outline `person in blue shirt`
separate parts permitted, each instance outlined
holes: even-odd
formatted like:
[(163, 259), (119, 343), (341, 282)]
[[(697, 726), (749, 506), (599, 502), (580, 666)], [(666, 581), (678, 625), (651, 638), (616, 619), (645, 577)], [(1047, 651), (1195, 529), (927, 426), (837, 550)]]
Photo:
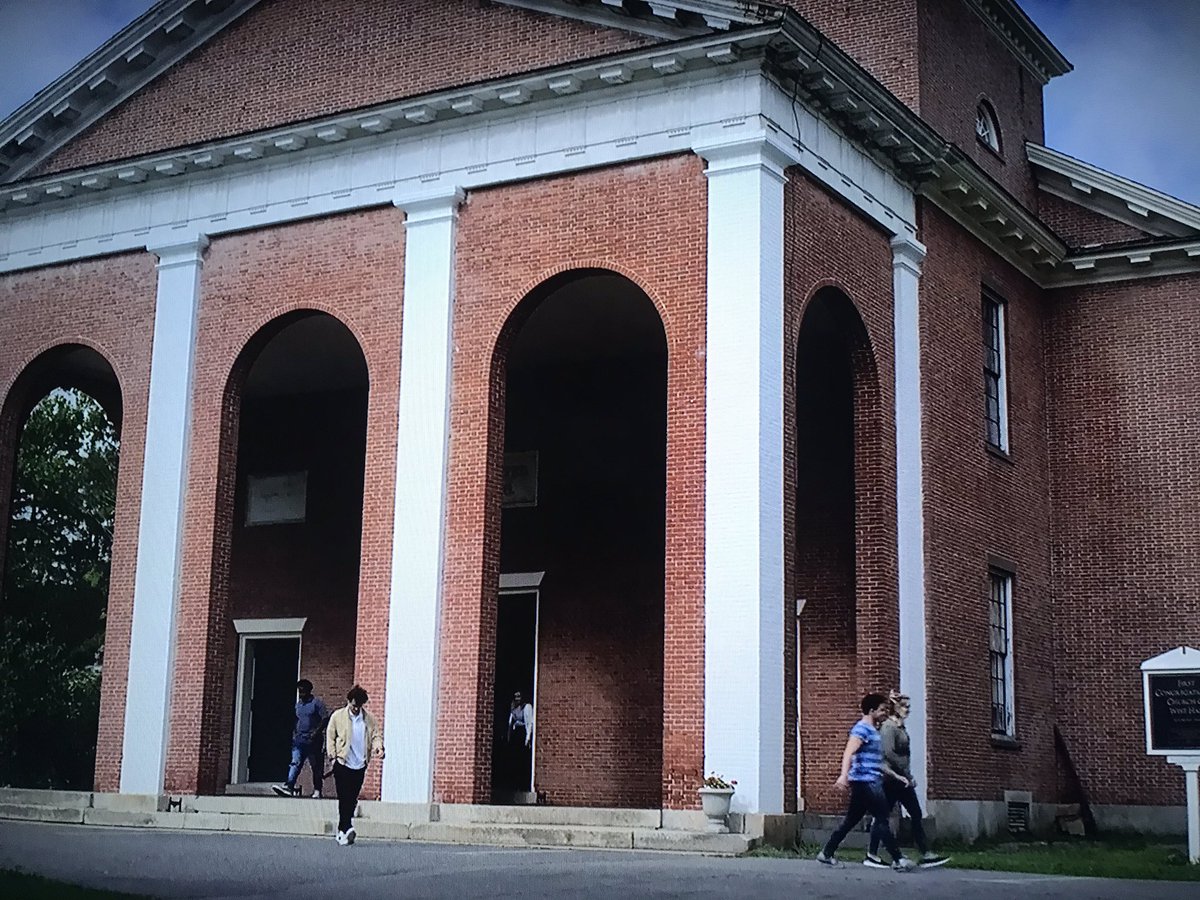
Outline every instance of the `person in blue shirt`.
[(329, 713), (322, 700), (314, 695), (312, 682), (301, 678), (297, 683), (298, 698), (295, 708), (296, 721), (292, 741), (292, 756), (286, 783), (273, 786), (272, 791), (281, 796), (297, 796), (298, 789), (296, 783), (305, 761), (309, 762), (312, 773), (314, 791), (312, 796), (318, 799), (321, 795), (324, 767), (324, 732), (329, 717)]
[[(841, 772), (835, 784), (841, 791), (850, 790), (849, 804), (845, 817), (816, 858), (819, 863), (835, 867), (843, 866), (835, 857), (836, 850), (847, 835), (869, 811), (873, 818), (872, 837), (882, 841), (893, 861), (892, 867), (898, 871), (910, 871), (915, 867), (913, 862), (903, 856), (888, 821), (890, 808), (885, 796), (882, 782), (883, 758), (879, 726), (890, 713), (889, 700), (883, 694), (873, 693), (863, 697), (860, 706), (863, 717), (851, 728), (842, 759)], [(887, 867), (880, 860), (878, 867)]]

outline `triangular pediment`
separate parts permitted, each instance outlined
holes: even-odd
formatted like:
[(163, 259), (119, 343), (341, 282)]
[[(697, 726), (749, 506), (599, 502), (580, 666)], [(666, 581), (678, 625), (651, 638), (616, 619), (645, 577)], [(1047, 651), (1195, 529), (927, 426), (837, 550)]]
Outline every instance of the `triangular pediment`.
[[(0, 124), (0, 183), (66, 170), (327, 114), (331, 103), (350, 109), (446, 86), (419, 79), (408, 91), (396, 73), (403, 66), (467, 83), (495, 76), (760, 22), (780, 12), (766, 5), (707, 0), (639, 4), (620, 0), (498, 0), (489, 4), (459, 2), (353, 3), (342, 9), (337, 28), (325, 30), (324, 42), (297, 39), (306, 15), (335, 13), (329, 4), (276, 0), (162, 0)], [(238, 109), (242, 97), (250, 101), (274, 87), (282, 94), (303, 94), (313, 57), (325, 53), (327, 62), (339, 57), (346, 72), (340, 83), (353, 82), (356, 66), (364, 83), (377, 79), (376, 90), (331, 92), (323, 101), (272, 110), (278, 119), (222, 123), (223, 131), (195, 127), (212, 108)], [(346, 29), (362, 26), (370, 13), (389, 15), (376, 33), (408, 36), (417, 31), (446, 36), (448, 46), (415, 48), (411, 60), (396, 62), (396, 49), (404, 38), (381, 42), (362, 39), (352, 48), (344, 38)], [(163, 109), (177, 117), (169, 135), (147, 136), (153, 123), (163, 121)], [(491, 41), (502, 18), (511, 23), (517, 39)], [(228, 34), (257, 27), (265, 39), (238, 42)], [(388, 54), (393, 67), (360, 58), (369, 51)], [(200, 77), (181, 75), (180, 70), (205, 68)], [(255, 65), (255, 57), (270, 59), (270, 66)]]
[(1200, 671), (1200, 650), (1191, 647), (1181, 646), (1145, 661), (1141, 665), (1141, 670), (1149, 672), (1158, 671)]

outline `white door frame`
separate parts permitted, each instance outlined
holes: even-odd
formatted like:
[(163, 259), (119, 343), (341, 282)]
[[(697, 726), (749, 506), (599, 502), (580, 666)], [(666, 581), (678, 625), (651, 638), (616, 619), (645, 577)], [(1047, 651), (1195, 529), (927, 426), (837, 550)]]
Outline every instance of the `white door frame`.
[(533, 793), (535, 789), (536, 761), (540, 714), (537, 697), (538, 680), (540, 619), (540, 588), (545, 572), (534, 572), (501, 574), (500, 578), (499, 597), (529, 594), (534, 594), (535, 610), (533, 645), (533, 671), (532, 704), (534, 712), (534, 732), (531, 743), (531, 766), (529, 792)]
[(803, 709), (802, 696), (802, 630), (800, 617), (807, 601), (799, 597), (796, 602), (796, 616), (795, 627), (796, 649), (796, 795), (798, 812), (804, 812), (804, 805), (802, 771), (803, 755), (802, 732)]
[(247, 650), (249, 641), (264, 639), (296, 639), (299, 643), (297, 657), (297, 678), (299, 678), (302, 643), (302, 633), (307, 617), (273, 619), (235, 619), (233, 623), (238, 636), (237, 678), (231, 775), (231, 784), (247, 783), (250, 734), (251, 691), (253, 683), (252, 674), (248, 671), (250, 660)]

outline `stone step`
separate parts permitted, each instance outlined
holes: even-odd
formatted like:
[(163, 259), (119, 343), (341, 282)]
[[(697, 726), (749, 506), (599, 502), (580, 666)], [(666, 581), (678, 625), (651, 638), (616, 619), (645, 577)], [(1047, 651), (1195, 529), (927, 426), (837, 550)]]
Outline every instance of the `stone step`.
[(232, 815), (252, 815), (297, 816), (311, 818), (331, 818), (337, 816), (337, 801), (333, 799), (323, 799), (251, 796), (196, 796), (183, 798), (183, 812), (222, 813)]
[(378, 801), (360, 801), (356, 817), (382, 823), (405, 824), (426, 823), (439, 820), (440, 808), (438, 804), (420, 803), (398, 803)]
[(92, 795), (92, 808), (97, 809), (131, 812), (157, 812), (160, 808), (160, 804), (165, 805), (165, 800), (157, 795), (102, 793), (97, 792)]
[(680, 831), (667, 829), (651, 830), (636, 829), (633, 833), (633, 848), (637, 850), (648, 850), (699, 853), (708, 855), (737, 856), (743, 855), (759, 845), (760, 839), (744, 834), (724, 834), (690, 831)]
[(79, 807), (51, 806), (26, 803), (0, 802), (0, 819), (15, 819), (29, 821), (75, 824), (82, 823), (85, 809)]
[(439, 804), (437, 821), (456, 824), (545, 825), (580, 827), (614, 827), (656, 829), (662, 825), (662, 811), (651, 809), (615, 809), (516, 805), (512, 806), (456, 804)]
[(67, 808), (86, 808), (92, 805), (92, 793), (88, 792), (13, 788), (0, 788), (0, 804), (21, 805), (31, 805)]
[(633, 849), (632, 829), (623, 827), (501, 824), (494, 823), (436, 822), (410, 825), (410, 839), (425, 842), (514, 847), (572, 847), (610, 849)]
[(208, 812), (135, 812), (100, 809), (83, 810), (83, 824), (123, 827), (136, 827), (294, 835), (331, 835), (332, 823), (328, 820), (282, 815), (252, 814), (232, 814)]

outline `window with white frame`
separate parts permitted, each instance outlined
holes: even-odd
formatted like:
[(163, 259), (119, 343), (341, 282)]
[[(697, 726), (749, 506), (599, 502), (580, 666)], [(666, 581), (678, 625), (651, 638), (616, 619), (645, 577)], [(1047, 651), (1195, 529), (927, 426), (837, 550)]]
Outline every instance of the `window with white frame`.
[(1012, 596), (1013, 574), (992, 568), (989, 572), (990, 589), (989, 606), (989, 655), (991, 698), (991, 730), (994, 735), (1009, 737), (1015, 736), (1012, 617)]
[(1000, 153), (1000, 133), (994, 112), (986, 101), (982, 101), (977, 105), (976, 120), (976, 131), (978, 140), (995, 152)]
[(985, 289), (982, 296), (982, 331), (984, 358), (983, 369), (985, 393), (985, 417), (987, 442), (990, 446), (1004, 452), (1009, 451), (1006, 362), (1006, 303), (993, 293)]

